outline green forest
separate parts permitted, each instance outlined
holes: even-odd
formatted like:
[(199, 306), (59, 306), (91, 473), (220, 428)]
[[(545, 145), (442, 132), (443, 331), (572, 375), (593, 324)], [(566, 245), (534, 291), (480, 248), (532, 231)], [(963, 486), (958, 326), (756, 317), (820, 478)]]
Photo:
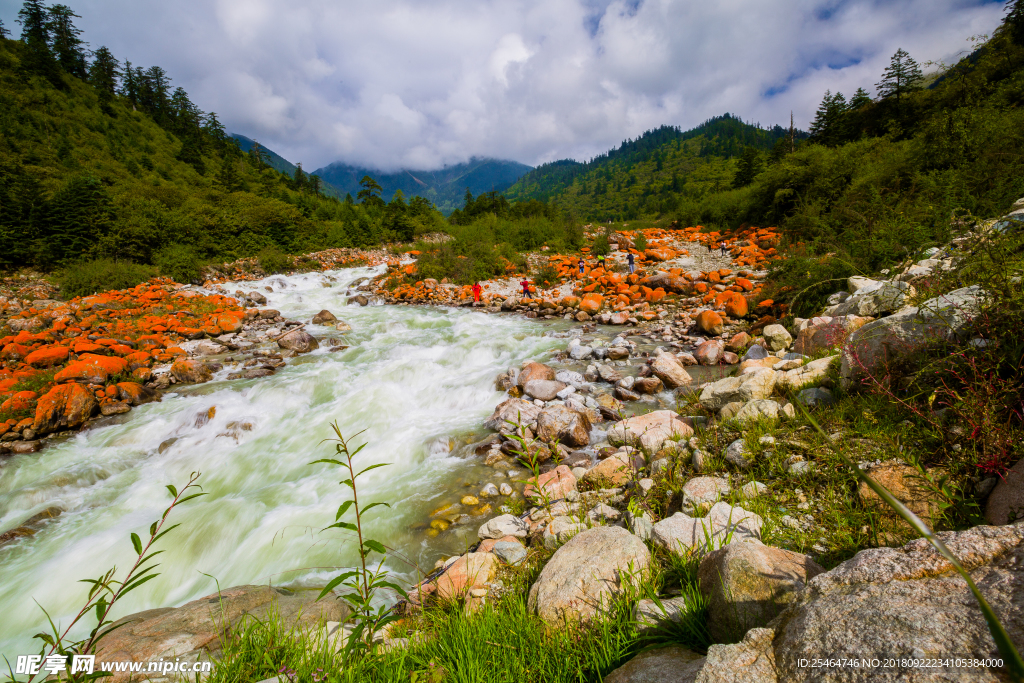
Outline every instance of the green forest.
[(267, 153), (257, 146), (245, 154), (225, 132), (215, 113), (201, 111), (182, 88), (172, 88), (170, 76), (159, 66), (144, 68), (113, 56), (104, 46), (87, 52), (70, 7), (27, 0), (20, 11), (21, 37), (13, 40), (5, 26), (0, 43), (0, 270), (27, 266), (52, 271), (98, 263), (123, 273), (137, 266), (159, 266), (162, 272), (186, 281), (195, 277), (202, 263), (274, 252), (299, 253), (329, 247), (365, 247), (391, 240), (411, 240), (414, 234), (443, 226), (443, 217), (425, 200), (398, 195), (384, 203), (377, 182), (365, 177), (358, 200), (325, 196), (318, 178), (298, 169), (289, 176), (271, 168)]

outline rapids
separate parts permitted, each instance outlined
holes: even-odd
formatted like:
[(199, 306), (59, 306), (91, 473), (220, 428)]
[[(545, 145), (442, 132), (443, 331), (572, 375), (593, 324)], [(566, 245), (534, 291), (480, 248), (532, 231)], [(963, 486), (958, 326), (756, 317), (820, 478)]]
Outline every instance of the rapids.
[[(410, 581), (418, 576), (414, 564), (428, 572), (440, 556), (466, 551), (483, 519), (456, 526), (432, 539), (420, 528), (432, 510), (488, 483), (509, 481), (471, 458), (467, 444), (484, 436), (481, 424), (503, 397), (492, 385), (497, 372), (531, 358), (540, 359), (565, 341), (546, 334), (563, 326), (460, 309), (401, 306), (343, 306), (347, 286), (377, 271), (365, 268), (290, 276), (226, 286), (228, 291), (258, 289), (285, 317), (305, 321), (325, 307), (352, 325), (346, 351), (329, 353), (325, 339), (342, 336), (330, 327), (307, 326), (323, 345), (318, 351), (292, 359), (272, 377), (228, 381), (226, 368), (207, 384), (185, 387), (35, 454), (10, 457), (0, 467), (0, 530), (12, 529), (46, 508), (59, 507), (64, 512), (33, 535), (0, 547), (0, 654), (10, 658), (38, 651), (40, 643), (30, 638), (45, 626), (44, 607), (56, 623), (67, 624), (83, 603), (88, 586), (78, 580), (97, 577), (113, 565), (125, 571), (134, 559), (129, 533), (144, 537), (170, 500), (165, 484), (183, 485), (192, 471), (200, 471), (205, 495), (175, 510), (171, 521), (182, 525), (161, 540), (160, 576), (133, 592), (115, 609), (114, 618), (145, 609), (179, 605), (217, 590), (240, 584), (322, 585), (337, 572), (329, 568), (355, 564), (355, 545), (337, 529), (322, 533), (349, 492), (331, 466), (309, 462), (332, 454), (329, 423), (336, 420), (343, 433), (369, 445), (357, 456), (362, 465), (392, 463), (359, 479), (361, 502), (386, 501), (392, 509), (377, 507), (367, 515), (367, 535), (399, 550), (408, 559), (390, 558), (387, 565)], [(205, 424), (195, 418), (216, 406), (215, 417)]]

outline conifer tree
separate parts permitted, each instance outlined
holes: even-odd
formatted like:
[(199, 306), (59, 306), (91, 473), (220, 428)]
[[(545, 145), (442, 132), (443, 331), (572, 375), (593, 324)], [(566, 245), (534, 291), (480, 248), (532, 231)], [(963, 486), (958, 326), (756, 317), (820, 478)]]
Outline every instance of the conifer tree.
[(9, 33), (5, 27), (1, 18), (0, 21), (0, 39), (6, 39), (9, 35)]
[(22, 40), (27, 47), (27, 53), (22, 65), (28, 70), (35, 72), (46, 78), (57, 88), (63, 89), (64, 85), (60, 77), (56, 62), (50, 49), (50, 42), (49, 25), (47, 19), (47, 7), (39, 0), (26, 0), (18, 14), (18, 22), (22, 27)]
[(208, 112), (203, 118), (203, 132), (218, 143), (223, 143), (226, 139), (226, 133), (223, 125), (219, 120), (215, 112)]
[(740, 188), (749, 185), (757, 175), (761, 172), (763, 165), (759, 151), (754, 146), (746, 146), (739, 160), (736, 175), (734, 176), (733, 187)]
[(102, 46), (93, 53), (93, 62), (89, 67), (88, 80), (96, 88), (102, 101), (110, 101), (116, 93), (117, 81), (120, 75), (119, 63), (106, 46)]
[(361, 190), (357, 193), (357, 197), (363, 205), (377, 207), (384, 207), (384, 202), (381, 197), (382, 187), (374, 179), (366, 174), (360, 181)]
[(889, 65), (885, 70), (881, 81), (876, 86), (880, 99), (886, 100), (894, 98), (898, 108), (909, 93), (919, 89), (923, 78), (923, 73), (916, 61), (905, 51), (901, 47), (893, 56)]
[(139, 102), (140, 86), (138, 78), (138, 69), (132, 66), (131, 62), (126, 59), (121, 86), (121, 95), (128, 99), (132, 104), (134, 109)]
[(66, 5), (58, 4), (49, 8), (47, 12), (47, 24), (52, 52), (58, 63), (66, 72), (76, 77), (84, 79), (87, 73), (84, 44), (80, 39), (81, 30), (74, 26), (73, 18), (81, 18)]
[(234, 192), (240, 189), (241, 185), (239, 175), (235, 165), (235, 160), (225, 155), (222, 161), (217, 177), (217, 182), (228, 192)]
[(849, 110), (855, 110), (863, 106), (872, 102), (872, 100), (870, 96), (864, 88), (859, 87), (849, 102)]
[(307, 185), (307, 176), (303, 171), (301, 162), (297, 162), (293, 178), (293, 185), (296, 190), (300, 192), (304, 191)]
[(1024, 0), (1010, 0), (1007, 4), (1007, 14), (1003, 26), (1007, 31), (1012, 41), (1018, 45), (1024, 46)]
[(826, 146), (836, 146), (845, 140), (846, 136), (844, 116), (847, 112), (848, 108), (844, 95), (839, 91), (834, 95), (828, 90), (817, 110), (815, 117), (810, 126), (812, 140)]

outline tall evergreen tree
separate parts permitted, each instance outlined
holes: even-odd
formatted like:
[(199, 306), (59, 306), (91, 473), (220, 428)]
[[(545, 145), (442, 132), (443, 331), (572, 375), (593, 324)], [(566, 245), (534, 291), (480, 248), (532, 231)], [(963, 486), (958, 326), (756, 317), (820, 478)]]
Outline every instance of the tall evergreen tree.
[(0, 39), (6, 39), (9, 35), (9, 33), (5, 27), (1, 18), (0, 21)]
[(305, 190), (308, 183), (307, 176), (303, 171), (301, 162), (297, 162), (293, 178), (293, 187), (297, 190), (301, 192)]
[(1007, 4), (1007, 14), (1001, 29), (1005, 28), (1012, 41), (1018, 45), (1024, 46), (1024, 0), (1009, 0)]
[(225, 155), (222, 161), (217, 177), (217, 182), (224, 187), (227, 192), (234, 192), (240, 189), (241, 185), (239, 175), (235, 164), (235, 160)]
[(872, 102), (870, 95), (862, 87), (857, 89), (857, 90), (849, 102), (849, 110), (855, 110)]
[(757, 148), (750, 146), (746, 146), (739, 160), (736, 174), (734, 177), (733, 186), (737, 188), (743, 187), (749, 185), (753, 180), (763, 169), (763, 165), (760, 153)]
[(140, 90), (140, 84), (138, 74), (138, 68), (132, 66), (131, 62), (126, 59), (123, 75), (121, 89), (121, 94), (131, 102), (134, 108), (139, 104)]
[(909, 93), (919, 89), (923, 80), (923, 73), (916, 61), (900, 47), (892, 57), (890, 64), (883, 73), (882, 79), (876, 86), (879, 97), (884, 100), (894, 99), (898, 109)]
[(121, 74), (119, 69), (120, 65), (118, 61), (104, 45), (93, 53), (93, 60), (88, 73), (89, 81), (97, 90), (102, 101), (110, 101), (116, 93), (117, 81)]
[(143, 73), (143, 103), (159, 122), (166, 119), (170, 109), (170, 79), (164, 69), (158, 66), (152, 66)]
[(385, 204), (381, 197), (382, 189), (379, 183), (366, 174), (360, 181), (361, 190), (357, 193), (357, 197), (362, 204), (372, 207), (383, 207)]
[(22, 27), (22, 40), (27, 47), (26, 55), (23, 61), (24, 67), (28, 70), (39, 74), (46, 78), (56, 87), (62, 89), (64, 85), (60, 77), (56, 62), (50, 48), (50, 39), (47, 7), (39, 0), (26, 0), (18, 14), (18, 22)]
[(58, 4), (49, 8), (47, 14), (47, 23), (52, 52), (61, 68), (71, 75), (84, 79), (87, 73), (84, 43), (80, 40), (81, 30), (74, 26), (73, 18), (81, 18), (66, 5)]
[(835, 146), (841, 143), (846, 139), (845, 122), (844, 118), (848, 108), (845, 97), (840, 91), (833, 95), (830, 91), (826, 91), (825, 95), (816, 112), (815, 117), (810, 126), (811, 140), (826, 146)]
[(218, 143), (223, 143), (227, 137), (223, 124), (219, 120), (215, 112), (209, 112), (203, 116), (203, 132)]

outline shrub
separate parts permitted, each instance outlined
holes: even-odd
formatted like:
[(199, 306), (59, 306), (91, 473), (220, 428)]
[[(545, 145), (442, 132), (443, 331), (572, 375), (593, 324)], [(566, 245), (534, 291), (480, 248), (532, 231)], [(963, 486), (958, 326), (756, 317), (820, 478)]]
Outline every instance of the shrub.
[(131, 288), (158, 275), (156, 268), (127, 261), (119, 261), (112, 259), (98, 259), (69, 265), (59, 272), (56, 278), (63, 297), (70, 298), (92, 294), (104, 291)]
[(642, 252), (648, 247), (648, 243), (647, 239), (645, 235), (642, 231), (638, 231), (636, 236), (634, 240), (633, 239), (635, 249)]
[(178, 244), (173, 244), (166, 247), (155, 255), (154, 262), (159, 268), (161, 273), (181, 283), (193, 283), (199, 278), (200, 260), (198, 253), (192, 247)]
[(258, 259), (260, 266), (267, 275), (271, 274), (284, 272), (292, 267), (292, 259), (274, 244), (263, 249), (258, 255)]

